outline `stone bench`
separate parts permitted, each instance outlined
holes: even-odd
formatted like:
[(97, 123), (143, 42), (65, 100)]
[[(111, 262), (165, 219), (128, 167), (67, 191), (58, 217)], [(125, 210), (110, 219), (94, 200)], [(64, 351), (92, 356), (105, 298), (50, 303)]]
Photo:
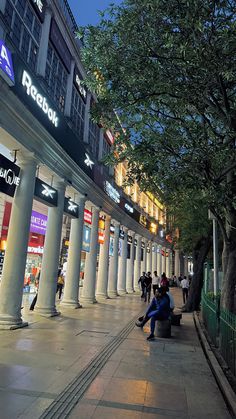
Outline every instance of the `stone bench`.
[(180, 326), (180, 321), (182, 318), (182, 314), (177, 312), (173, 312), (172, 314), (171, 312), (171, 325), (176, 326)]
[(171, 336), (171, 320), (169, 319), (165, 320), (157, 320), (156, 322), (155, 333), (157, 337), (162, 338), (170, 338)]

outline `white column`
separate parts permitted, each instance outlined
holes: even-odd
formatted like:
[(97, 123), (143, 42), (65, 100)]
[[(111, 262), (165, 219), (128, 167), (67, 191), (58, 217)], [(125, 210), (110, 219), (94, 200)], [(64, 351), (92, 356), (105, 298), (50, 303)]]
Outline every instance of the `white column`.
[(145, 272), (146, 274), (147, 270), (147, 239), (146, 239), (141, 240), (145, 243), (145, 246), (143, 250), (143, 261), (141, 261), (141, 272)]
[(45, 18), (42, 27), (41, 36), (38, 54), (37, 67), (37, 73), (44, 78), (45, 78), (45, 74), (47, 57), (49, 38), (49, 34), (50, 28), (51, 23), (52, 13), (51, 9), (47, 7), (46, 10), (45, 14)]
[(136, 257), (134, 263), (134, 289), (136, 292), (140, 291), (139, 288), (138, 281), (141, 275), (141, 236), (137, 235), (136, 237), (137, 241), (136, 252)]
[(35, 308), (35, 312), (46, 317), (52, 317), (61, 314), (57, 310), (55, 304), (56, 293), (58, 273), (60, 252), (61, 237), (64, 207), (65, 189), (65, 184), (62, 180), (58, 180), (54, 185), (58, 192), (58, 201), (56, 207), (49, 207), (48, 212), (47, 228), (46, 232), (40, 279), (37, 302)]
[(147, 272), (152, 272), (152, 242), (149, 242), (148, 245), (150, 250), (149, 254), (147, 251)]
[(90, 115), (89, 110), (90, 112), (91, 93), (88, 92), (87, 95), (86, 105), (85, 107), (84, 124), (84, 137), (83, 141), (86, 143), (90, 142), (89, 141), (89, 123)]
[(180, 257), (179, 259), (180, 254), (179, 250), (175, 250), (175, 274), (177, 278), (180, 276)]
[(0, 288), (0, 329), (13, 329), (29, 325), (22, 321), (21, 312), (25, 268), (27, 253), (30, 225), (35, 182), (36, 162), (33, 157), (26, 157), (21, 160), (20, 183), (16, 190), (12, 208), (7, 241), (7, 247), (4, 261), (2, 277)]
[[(71, 65), (70, 72), (67, 79), (66, 100), (65, 98), (65, 110), (64, 112), (65, 116), (70, 117), (71, 111), (72, 93), (73, 85), (74, 71), (75, 65), (75, 61), (73, 60), (71, 60)], [(81, 139), (82, 141), (82, 138)]]
[(69, 247), (67, 265), (65, 283), (63, 300), (61, 304), (73, 308), (77, 308), (81, 307), (79, 300), (79, 285), (80, 275), (81, 253), (83, 237), (84, 213), (85, 197), (80, 196), (75, 200), (79, 207), (79, 219), (71, 219), (71, 225), (69, 241)]
[(159, 276), (162, 274), (162, 261), (161, 248), (159, 245), (158, 248), (159, 252), (157, 254), (157, 272)]
[(133, 282), (134, 274), (134, 239), (135, 233), (131, 231), (129, 233), (132, 238), (132, 243), (130, 243), (130, 257), (127, 261), (126, 281), (126, 287), (127, 293), (133, 293), (134, 291), (134, 286)]
[(164, 246), (162, 249), (162, 250), (164, 253), (164, 255), (162, 255), (162, 272), (166, 273), (166, 259), (165, 254), (166, 250)]
[(122, 295), (126, 293), (126, 277), (127, 257), (127, 233), (128, 229), (125, 227), (123, 227), (124, 234), (124, 238), (121, 242), (121, 256), (119, 256), (118, 271), (118, 295)]
[(188, 257), (186, 254), (184, 257), (184, 274), (187, 278), (188, 276)]
[(118, 295), (117, 290), (118, 270), (118, 255), (119, 241), (120, 225), (117, 221), (113, 221), (113, 225), (115, 226), (114, 237), (113, 256), (110, 256), (109, 272), (108, 287), (108, 293), (109, 297), (115, 297)]
[(111, 217), (108, 215), (106, 215), (105, 223), (104, 242), (103, 244), (100, 244), (99, 265), (98, 274), (97, 285), (96, 296), (102, 298), (107, 298), (108, 296), (107, 292), (108, 284), (108, 279), (109, 257), (109, 251), (110, 237), (110, 233)]
[(170, 277), (172, 277), (174, 273), (173, 272), (173, 262), (172, 249), (170, 249), (169, 254), (169, 259), (170, 273)]
[(166, 257), (166, 274), (167, 278), (170, 278), (170, 250), (168, 249), (165, 250), (168, 252), (168, 257)]
[(96, 271), (97, 263), (98, 241), (98, 233), (99, 213), (100, 209), (97, 207), (92, 207), (92, 225), (91, 232), (90, 251), (86, 255), (85, 269), (84, 276), (82, 296), (81, 301), (87, 303), (96, 303), (95, 293), (96, 283)]
[(155, 270), (156, 272), (157, 270), (157, 247), (156, 243), (153, 243), (153, 247), (152, 260), (152, 276)]

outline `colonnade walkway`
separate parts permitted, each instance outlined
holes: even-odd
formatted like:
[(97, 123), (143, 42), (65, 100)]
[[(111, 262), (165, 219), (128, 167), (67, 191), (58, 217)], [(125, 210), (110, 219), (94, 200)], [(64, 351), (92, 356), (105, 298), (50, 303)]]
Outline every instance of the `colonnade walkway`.
[[(0, 419), (50, 419), (64, 418), (77, 419), (93, 418), (170, 419), (230, 419), (229, 413), (206, 360), (199, 341), (191, 314), (183, 314), (182, 325), (178, 327), (172, 327), (172, 339), (158, 339), (150, 342), (146, 341), (149, 331), (148, 325), (142, 330), (134, 326), (134, 319), (143, 312), (146, 306), (137, 294), (107, 300), (75, 310), (62, 309), (62, 316), (46, 319), (24, 309), (24, 319), (30, 322), (29, 327), (10, 331), (0, 331)], [(177, 306), (182, 304), (180, 290), (174, 288), (173, 293)]]

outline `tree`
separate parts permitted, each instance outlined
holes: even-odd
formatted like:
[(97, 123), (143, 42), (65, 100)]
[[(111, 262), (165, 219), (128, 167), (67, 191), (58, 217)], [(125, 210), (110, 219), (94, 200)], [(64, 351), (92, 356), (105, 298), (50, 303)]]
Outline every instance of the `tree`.
[[(136, 179), (146, 188), (160, 192), (176, 185), (177, 191), (181, 184), (186, 192), (203, 195), (205, 204), (215, 214), (220, 226), (224, 243), (223, 256), (223, 283), (221, 304), (232, 311), (236, 311), (234, 294), (236, 282), (236, 198), (235, 194), (236, 176), (235, 144), (236, 122), (235, 96), (236, 92), (235, 60), (236, 44), (236, 6), (233, 0), (158, 0), (126, 0), (121, 7), (111, 6), (97, 27), (90, 26), (83, 30), (84, 45), (83, 59), (88, 72), (87, 83), (90, 89), (96, 93), (99, 99), (94, 116), (119, 132), (115, 145), (115, 158), (128, 160), (130, 181)], [(122, 123), (122, 131), (117, 119)]]

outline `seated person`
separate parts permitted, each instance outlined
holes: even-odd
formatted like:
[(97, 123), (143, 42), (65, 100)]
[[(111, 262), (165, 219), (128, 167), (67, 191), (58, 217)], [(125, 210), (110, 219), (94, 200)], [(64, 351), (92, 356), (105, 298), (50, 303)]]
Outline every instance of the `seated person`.
[(169, 290), (168, 286), (167, 288), (167, 295), (169, 296), (170, 302), (170, 308), (171, 312), (173, 312), (175, 307), (174, 299), (170, 291)]
[(142, 327), (151, 319), (151, 324), (150, 326), (151, 332), (147, 339), (148, 340), (152, 340), (156, 337), (154, 336), (155, 324), (156, 320), (166, 320), (169, 318), (170, 314), (170, 301), (169, 297), (167, 293), (167, 288), (165, 287), (161, 287), (156, 290), (155, 297), (153, 298), (151, 303), (144, 317), (139, 319), (138, 323), (137, 321), (135, 326)]

